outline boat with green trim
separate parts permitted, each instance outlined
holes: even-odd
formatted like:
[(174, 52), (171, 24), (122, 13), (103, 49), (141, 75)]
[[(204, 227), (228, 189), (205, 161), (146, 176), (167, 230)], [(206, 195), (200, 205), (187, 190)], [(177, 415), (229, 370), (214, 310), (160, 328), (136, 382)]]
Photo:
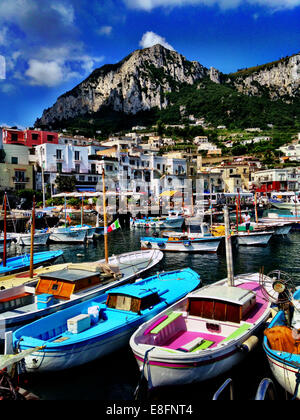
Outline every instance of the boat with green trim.
[(225, 279), (192, 292), (183, 299), (141, 326), (133, 335), (130, 340), (130, 345), (142, 373), (153, 387), (188, 384), (208, 380), (228, 371), (235, 365), (244, 359), (248, 351), (255, 347), (258, 341), (257, 335), (264, 326), (270, 314), (270, 304), (263, 296), (259, 282), (259, 273), (255, 274), (241, 275), (234, 277), (234, 286), (228, 285)]

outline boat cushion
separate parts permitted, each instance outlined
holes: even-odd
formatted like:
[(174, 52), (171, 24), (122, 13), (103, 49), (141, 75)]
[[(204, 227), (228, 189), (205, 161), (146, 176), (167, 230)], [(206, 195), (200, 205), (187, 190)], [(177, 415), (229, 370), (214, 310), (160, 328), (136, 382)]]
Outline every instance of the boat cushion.
[(172, 312), (172, 313), (168, 315), (167, 319), (163, 320), (153, 329), (151, 330), (151, 334), (158, 334), (160, 331), (182, 315), (182, 313), (180, 313)]
[(201, 337), (198, 337), (183, 345), (178, 349), (176, 350), (180, 350), (188, 352), (192, 352), (200, 350), (203, 350), (210, 347), (213, 343), (214, 345), (214, 341), (207, 340)]
[(240, 327), (227, 337), (222, 341), (229, 341), (238, 338), (240, 336), (249, 329), (250, 329), (251, 325), (251, 324), (246, 323), (240, 326)]
[(204, 350), (210, 347), (214, 344), (214, 341), (207, 340), (203, 340), (201, 344), (199, 346), (192, 350), (192, 352), (195, 352), (200, 350)]
[(155, 327), (168, 318), (168, 316), (166, 315), (162, 317), (161, 317), (155, 322), (148, 327), (145, 331), (143, 335), (146, 335), (150, 333)]
[(286, 326), (275, 326), (271, 328), (267, 328), (264, 332), (268, 340), (271, 349), (277, 351), (281, 351), (293, 354), (300, 354), (300, 341), (293, 338), (292, 333), (292, 329)]

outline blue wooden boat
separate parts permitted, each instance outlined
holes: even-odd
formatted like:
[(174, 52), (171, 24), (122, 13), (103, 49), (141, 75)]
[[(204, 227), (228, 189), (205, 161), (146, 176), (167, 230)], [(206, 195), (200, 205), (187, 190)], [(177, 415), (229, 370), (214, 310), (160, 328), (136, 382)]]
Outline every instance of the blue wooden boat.
[[(4, 276), (15, 273), (23, 271), (30, 267), (30, 254), (24, 254), (16, 257), (7, 258), (5, 267), (3, 266), (3, 262), (1, 262), (0, 267), (0, 276)], [(63, 250), (57, 250), (55, 251), (50, 251), (40, 252), (34, 253), (33, 260), (33, 267), (37, 267), (42, 265), (49, 264), (53, 262), (58, 258), (63, 255)]]
[(105, 294), (47, 316), (16, 330), (13, 334), (13, 345), (15, 350), (33, 349), (38, 346), (44, 347), (25, 358), (25, 371), (57, 371), (78, 366), (108, 354), (128, 344), (131, 335), (141, 324), (150, 319), (199, 286), (201, 277), (191, 268), (168, 272), (163, 272), (148, 278), (139, 280), (132, 284), (128, 284), (108, 290)]

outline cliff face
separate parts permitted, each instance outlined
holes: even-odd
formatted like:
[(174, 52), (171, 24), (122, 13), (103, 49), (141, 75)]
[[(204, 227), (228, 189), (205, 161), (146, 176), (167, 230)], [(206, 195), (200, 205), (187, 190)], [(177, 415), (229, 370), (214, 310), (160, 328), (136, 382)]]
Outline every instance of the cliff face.
[(58, 98), (57, 102), (50, 108), (45, 110), (41, 118), (37, 120), (36, 126), (48, 126), (53, 123), (74, 118), (88, 114), (92, 115), (105, 107), (127, 114), (135, 114), (140, 111), (145, 111), (155, 107), (163, 109), (169, 105), (167, 93), (177, 91), (184, 84), (193, 85), (204, 77), (208, 77), (215, 83), (219, 84), (228, 83), (241, 93), (251, 96), (266, 95), (272, 100), (282, 99), (290, 103), (295, 97), (299, 98), (300, 68), (300, 54), (285, 58), (275, 62), (244, 70), (228, 75), (223, 75), (217, 70), (213, 68), (208, 69), (195, 61), (189, 61), (177, 52), (168, 50), (160, 45), (156, 45), (150, 48), (135, 51), (119, 63), (111, 65), (106, 65), (96, 70), (84, 81), (70, 91)]
[(263, 93), (268, 94), (272, 100), (283, 98), (288, 101), (299, 95), (300, 75), (300, 54), (292, 56), (275, 62), (256, 67), (257, 68), (248, 69), (235, 73), (231, 79), (233, 82), (236, 89), (242, 93), (249, 95), (259, 95)]
[(210, 71), (197, 62), (190, 62), (177, 52), (171, 51), (159, 45), (150, 48), (135, 51), (119, 63), (114, 65), (106, 65), (96, 70), (84, 81), (71, 91), (59, 97), (54, 106), (44, 111), (42, 118), (36, 124), (47, 125), (56, 120), (73, 118), (84, 114), (97, 112), (104, 106), (109, 106), (115, 111), (123, 112), (127, 114), (132, 114), (155, 107), (161, 109), (167, 107), (168, 100), (165, 94), (174, 91), (183, 83), (192, 84), (211, 73), (216, 80), (218, 71)]

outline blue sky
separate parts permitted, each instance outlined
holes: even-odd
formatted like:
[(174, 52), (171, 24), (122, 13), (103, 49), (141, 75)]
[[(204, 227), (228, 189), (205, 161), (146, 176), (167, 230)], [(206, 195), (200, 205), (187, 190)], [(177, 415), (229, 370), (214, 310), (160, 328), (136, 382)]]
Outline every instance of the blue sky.
[(212, 66), (225, 73), (233, 72), (240, 68), (248, 67), (269, 62), (300, 51), (300, 0), (55, 0), (0, 0), (0, 125), (17, 125), (23, 127), (32, 126), (37, 118), (41, 116), (44, 109), (53, 105), (58, 96), (69, 90), (86, 78), (92, 70), (105, 64), (118, 62), (134, 50), (152, 45), (158, 42), (181, 53), (189, 60), (196, 60), (207, 67)]

